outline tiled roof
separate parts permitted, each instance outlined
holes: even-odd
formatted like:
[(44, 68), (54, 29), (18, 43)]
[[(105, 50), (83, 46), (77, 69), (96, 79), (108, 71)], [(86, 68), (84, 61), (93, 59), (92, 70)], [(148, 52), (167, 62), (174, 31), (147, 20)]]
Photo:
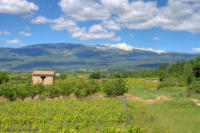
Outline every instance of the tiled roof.
[(55, 74), (54, 71), (33, 71), (32, 75), (46, 75), (53, 76)]

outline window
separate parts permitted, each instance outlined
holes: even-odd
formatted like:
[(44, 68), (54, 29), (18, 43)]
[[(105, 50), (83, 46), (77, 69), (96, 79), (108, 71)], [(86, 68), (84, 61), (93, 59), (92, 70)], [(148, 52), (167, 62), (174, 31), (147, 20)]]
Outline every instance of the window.
[(43, 83), (44, 81), (46, 77), (47, 76), (41, 76), (42, 80)]

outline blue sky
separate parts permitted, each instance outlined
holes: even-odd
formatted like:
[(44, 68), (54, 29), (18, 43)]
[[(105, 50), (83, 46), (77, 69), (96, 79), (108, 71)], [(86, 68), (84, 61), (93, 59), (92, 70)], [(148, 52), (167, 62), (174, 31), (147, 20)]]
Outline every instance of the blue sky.
[(200, 52), (200, 0), (123, 0), (0, 0), (0, 47), (20, 47), (34, 44), (45, 43), (66, 43), (99, 44), (108, 44), (117, 46), (123, 44), (125, 47), (129, 45), (135, 48), (149, 48), (167, 51), (188, 52)]

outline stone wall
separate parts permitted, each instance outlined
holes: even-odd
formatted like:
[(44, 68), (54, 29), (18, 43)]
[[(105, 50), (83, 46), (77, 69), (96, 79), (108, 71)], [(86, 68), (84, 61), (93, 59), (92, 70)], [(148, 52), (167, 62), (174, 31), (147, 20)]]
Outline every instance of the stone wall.
[(35, 74), (32, 78), (33, 84), (43, 83), (45, 85), (49, 85), (54, 83), (54, 76), (46, 76), (46, 77), (43, 82), (41, 76), (35, 76)]

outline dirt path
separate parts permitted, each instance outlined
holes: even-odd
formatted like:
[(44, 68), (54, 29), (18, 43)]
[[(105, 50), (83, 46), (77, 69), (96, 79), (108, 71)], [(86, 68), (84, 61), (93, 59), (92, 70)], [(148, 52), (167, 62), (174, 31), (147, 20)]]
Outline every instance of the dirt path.
[(196, 99), (191, 99), (196, 105), (200, 107), (200, 100)]
[[(125, 93), (127, 94), (124, 94), (123, 96), (119, 96), (116, 98), (124, 98), (124, 96), (127, 98), (127, 100), (136, 101), (140, 101), (146, 104), (151, 104), (159, 102), (174, 100), (172, 98), (168, 98), (167, 95), (159, 96), (157, 98), (153, 99), (142, 99), (141, 97), (135, 96), (131, 94)], [(75, 99), (75, 95), (73, 94), (69, 95), (71, 96), (67, 96), (65, 97), (61, 96), (56, 98), (47, 98), (44, 100), (48, 101), (50, 100), (67, 99)], [(87, 97), (88, 98), (93, 98), (102, 99), (107, 97), (103, 94), (94, 94)], [(28, 97), (23, 101), (29, 101), (33, 99), (30, 98), (32, 97)], [(39, 96), (37, 96), (32, 100), (38, 100), (39, 100)], [(1, 101), (6, 100), (8, 99), (1, 97), (0, 98)], [(200, 101), (197, 102), (196, 100), (196, 104), (199, 106), (200, 106)], [(21, 99), (17, 99), (17, 101), (21, 101)], [(195, 102), (195, 99), (193, 99), (194, 100)]]
[[(126, 94), (128, 93), (124, 94), (123, 96), (119, 96), (116, 98), (124, 98), (124, 96), (128, 99), (126, 100), (136, 101), (140, 101), (146, 104), (153, 104), (154, 103), (168, 101), (173, 100), (173, 98), (168, 98), (167, 95), (159, 96), (157, 98), (153, 99), (142, 99), (141, 97), (135, 96), (131, 94)], [(100, 99), (107, 97), (103, 94), (95, 94), (87, 97), (90, 98), (102, 98)]]
[(167, 95), (159, 96), (157, 98), (153, 99), (143, 99), (139, 97), (129, 94), (125, 94), (124, 97), (125, 95), (127, 99), (130, 100), (137, 101), (141, 101), (145, 103), (146, 104), (153, 104), (154, 103), (168, 101), (173, 100), (173, 98), (168, 98)]

